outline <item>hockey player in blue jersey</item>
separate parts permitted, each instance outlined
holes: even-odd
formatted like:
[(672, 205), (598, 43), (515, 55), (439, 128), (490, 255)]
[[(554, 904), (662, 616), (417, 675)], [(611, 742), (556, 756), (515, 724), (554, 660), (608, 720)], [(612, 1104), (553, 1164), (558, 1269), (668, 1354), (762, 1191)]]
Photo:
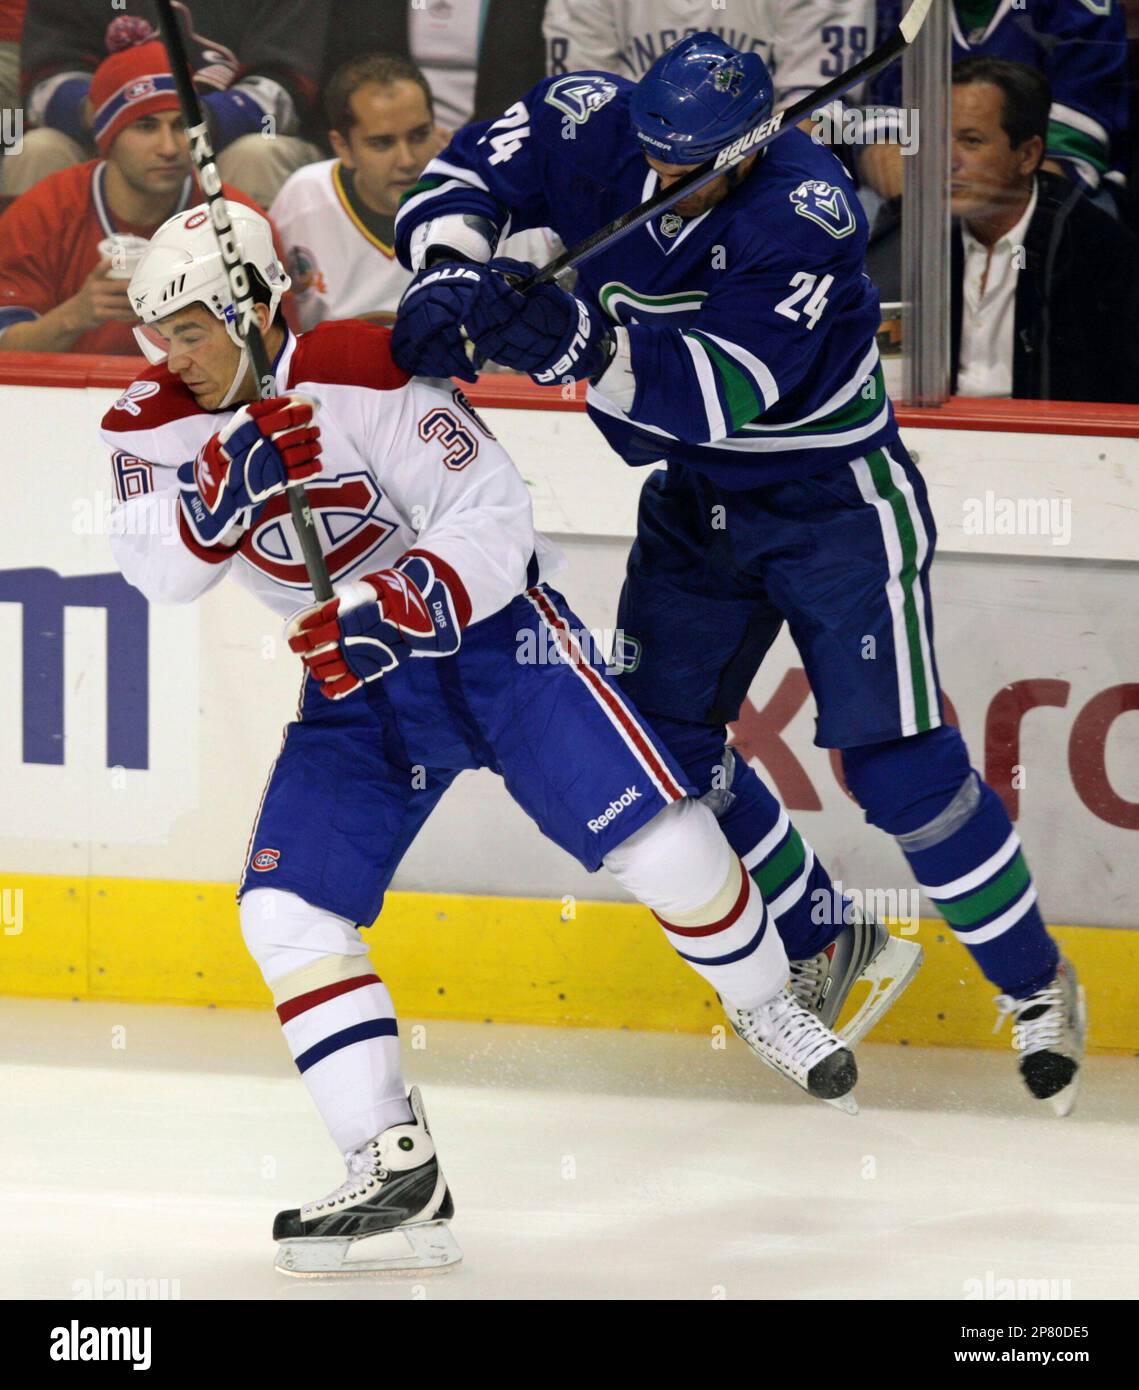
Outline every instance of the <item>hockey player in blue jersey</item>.
[(850, 983), (840, 964), (883, 945), (866, 922), (823, 920), (812, 909), (830, 880), (755, 774), (723, 741), (760, 662), (786, 620), (803, 659), (818, 707), (817, 744), (841, 750), (846, 781), (870, 822), (895, 837), (915, 876), (1000, 993), (998, 1008), (1012, 1013), (1021, 1074), (1032, 1093), (1066, 1114), (1074, 1099), (1083, 1042), (1083, 1002), (1075, 975), (1045, 928), (1018, 839), (999, 798), (973, 770), (958, 730), (944, 723), (934, 652), (929, 577), (936, 533), (923, 481), (900, 440), (875, 349), (879, 296), (862, 270), (867, 224), (845, 170), (830, 153), (796, 129), (582, 264), (574, 294), (549, 283), (519, 294), (519, 265), (491, 259), (502, 231), (551, 224), (568, 246), (731, 144), (771, 112), (771, 83), (762, 61), (704, 33), (681, 40), (635, 86), (607, 73), (584, 73), (543, 81), (497, 120), (461, 130), (405, 198), (397, 222), (397, 253), (418, 275), (405, 293), (392, 350), (405, 369), (473, 378), (471, 351), (549, 383), (587, 378), (590, 417), (629, 465), (666, 464), (646, 481), (618, 621), (640, 659), (621, 679), (697, 788), (717, 799), (724, 833), (763, 888), (791, 958), (797, 994), (825, 1020)]

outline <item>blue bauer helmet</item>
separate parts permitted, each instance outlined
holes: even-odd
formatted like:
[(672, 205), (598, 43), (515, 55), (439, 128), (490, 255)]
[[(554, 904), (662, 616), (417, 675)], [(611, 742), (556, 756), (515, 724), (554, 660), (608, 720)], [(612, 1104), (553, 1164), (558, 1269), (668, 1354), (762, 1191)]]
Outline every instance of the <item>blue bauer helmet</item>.
[(634, 129), (646, 153), (663, 162), (680, 165), (701, 165), (771, 114), (775, 93), (768, 69), (759, 54), (738, 52), (709, 30), (690, 35), (667, 50), (644, 75), (632, 93), (630, 110)]

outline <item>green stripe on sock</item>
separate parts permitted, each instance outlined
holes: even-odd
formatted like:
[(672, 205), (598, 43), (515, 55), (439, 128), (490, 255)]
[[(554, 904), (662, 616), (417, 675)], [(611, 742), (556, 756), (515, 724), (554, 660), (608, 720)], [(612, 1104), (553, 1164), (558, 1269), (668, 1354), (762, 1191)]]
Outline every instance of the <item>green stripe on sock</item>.
[(902, 552), (902, 566), (899, 579), (903, 592), (903, 613), (910, 664), (916, 731), (923, 732), (932, 727), (927, 690), (925, 666), (921, 643), (920, 625), (913, 585), (919, 582), (916, 559), (917, 545), (916, 536), (905, 497), (893, 481), (885, 454), (877, 449), (867, 456), (867, 462), (876, 490), (890, 506), (894, 516)]
[(938, 903), (938, 908), (952, 927), (966, 929), (1010, 906), (1023, 893), (1030, 883), (1030, 874), (1022, 852), (1018, 851), (1011, 863), (994, 879), (983, 887), (963, 898), (949, 903)]
[(752, 869), (751, 874), (766, 902), (777, 896), (779, 890), (800, 871), (805, 860), (805, 850), (799, 833), (792, 827), (789, 835), (783, 846), (769, 859)]

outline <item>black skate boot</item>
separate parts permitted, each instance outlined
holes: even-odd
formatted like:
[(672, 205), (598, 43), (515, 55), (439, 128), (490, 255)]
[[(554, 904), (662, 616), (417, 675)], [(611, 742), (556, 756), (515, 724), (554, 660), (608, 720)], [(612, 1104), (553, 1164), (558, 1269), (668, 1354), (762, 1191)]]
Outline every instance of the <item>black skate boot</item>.
[(1085, 997), (1071, 962), (1062, 957), (1056, 975), (1050, 984), (1027, 998), (1016, 999), (1006, 995), (997, 996), (998, 1017), (995, 1032), (1010, 1012), (1014, 1017), (1012, 1044), (1019, 1054), (1019, 1071), (1030, 1093), (1037, 1099), (1050, 1101), (1056, 1113), (1061, 1116), (1069, 1114), (1074, 1106), (1079, 1082), (1079, 1068), (1084, 1052), (1087, 1021)]
[(276, 1215), (272, 1235), (280, 1244), (275, 1268), (286, 1274), (348, 1274), (419, 1271), (443, 1268), (457, 1263), (462, 1255), (447, 1225), (455, 1209), (435, 1153), (418, 1088), (412, 1087), (408, 1097), (414, 1121), (389, 1128), (347, 1156), (348, 1178), (339, 1188), (322, 1199)]

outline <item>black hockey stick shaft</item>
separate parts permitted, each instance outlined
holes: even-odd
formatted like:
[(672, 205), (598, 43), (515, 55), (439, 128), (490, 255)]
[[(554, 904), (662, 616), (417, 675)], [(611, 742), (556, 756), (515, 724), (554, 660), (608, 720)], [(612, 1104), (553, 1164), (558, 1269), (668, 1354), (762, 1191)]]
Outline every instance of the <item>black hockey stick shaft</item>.
[[(250, 279), (244, 268), (240, 246), (232, 228), (208, 130), (191, 77), (181, 33), (170, 0), (155, 0), (162, 40), (171, 65), (194, 162), (227, 274), (236, 312), (236, 326), (249, 351), (261, 400), (277, 394), (273, 370), (257, 320)], [(290, 511), (315, 598), (322, 602), (335, 597), (304, 488), (297, 486), (286, 489)]]
[(537, 284), (555, 280), (652, 218), (659, 211), (667, 209), (691, 193), (696, 192), (770, 143), (816, 110), (888, 67), (915, 41), (934, 0), (914, 0), (896, 29), (884, 43), (860, 62), (812, 94), (764, 120), (708, 161), (566, 250), (517, 287), (522, 294)]

